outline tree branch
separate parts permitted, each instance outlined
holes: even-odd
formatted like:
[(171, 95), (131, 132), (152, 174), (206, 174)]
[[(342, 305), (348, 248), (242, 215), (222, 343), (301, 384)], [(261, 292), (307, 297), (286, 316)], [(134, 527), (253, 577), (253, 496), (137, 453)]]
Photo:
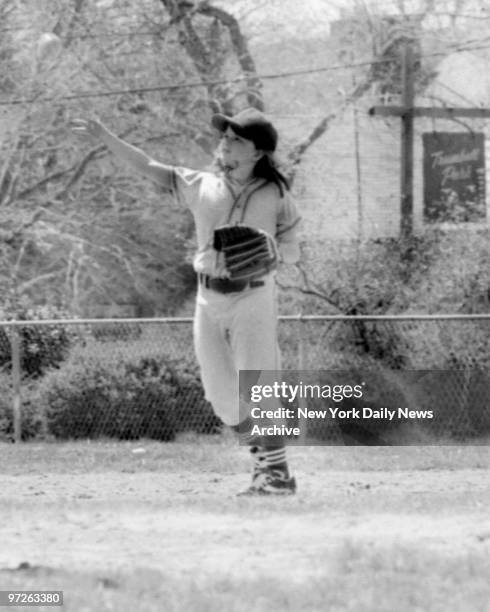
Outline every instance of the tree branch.
[(76, 166), (71, 166), (70, 168), (64, 169), (51, 174), (42, 179), (33, 185), (21, 191), (16, 194), (16, 199), (24, 199), (39, 190), (50, 182), (58, 180), (70, 173)]
[(247, 98), (248, 104), (260, 110), (264, 110), (264, 104), (261, 92), (262, 88), (262, 84), (257, 75), (257, 71), (255, 63), (249, 50), (247, 42), (241, 31), (240, 25), (235, 17), (224, 10), (204, 2), (198, 5), (197, 11), (201, 14), (215, 18), (228, 29), (232, 45), (243, 74), (247, 76), (246, 82), (247, 88)]
[[(99, 145), (92, 149), (84, 156), (82, 160), (71, 166), (53, 173), (45, 177), (36, 183), (16, 194), (16, 199), (23, 199), (32, 195), (46, 185), (51, 182), (57, 181), (61, 179), (72, 172), (73, 174), (67, 183), (54, 197), (54, 199), (65, 197), (69, 191), (78, 181), (82, 176), (88, 164), (106, 149), (105, 145)], [(119, 136), (124, 139), (137, 128), (134, 125)]]
[(345, 106), (344, 104), (340, 109), (331, 113), (321, 120), (305, 138), (295, 146), (293, 148), (287, 155), (288, 167), (287, 177), (291, 185), (293, 182), (297, 167), (300, 164), (302, 157), (309, 147), (321, 137), (327, 130), (332, 120), (334, 120)]
[[(211, 19), (223, 25), (228, 31), (233, 50), (241, 70), (246, 79), (247, 97), (248, 104), (260, 110), (265, 109), (261, 93), (262, 83), (258, 77), (254, 60), (248, 48), (247, 42), (241, 31), (238, 20), (225, 10), (211, 5), (205, 0), (195, 4), (182, 0), (160, 0), (168, 12), (172, 23), (180, 27), (180, 41), (205, 84), (222, 67), (217, 57), (213, 58), (208, 48), (195, 29), (192, 19), (197, 14)], [(212, 111), (217, 112), (212, 105), (215, 98), (219, 99), (225, 112), (231, 112), (229, 97), (224, 98), (224, 90), (223, 86), (206, 85)]]
[(18, 285), (18, 292), (24, 291), (30, 289), (34, 285), (41, 282), (45, 282), (53, 279), (62, 275), (62, 270), (42, 274), (36, 277), (23, 282)]
[(106, 149), (105, 145), (100, 145), (90, 150), (81, 161), (75, 166), (71, 168), (71, 170), (74, 168), (73, 174), (64, 187), (56, 194), (54, 199), (58, 199), (66, 196), (70, 190), (79, 180), (82, 176), (88, 164), (100, 153)]
[(312, 282), (308, 276), (306, 270), (302, 267), (301, 262), (297, 262), (296, 267), (300, 274), (302, 279), (303, 286), (287, 285), (278, 281), (276, 282), (280, 288), (286, 290), (294, 290), (304, 295), (309, 295), (318, 298), (332, 306), (336, 311), (342, 313), (342, 310), (340, 306), (332, 297), (328, 295), (319, 287)]

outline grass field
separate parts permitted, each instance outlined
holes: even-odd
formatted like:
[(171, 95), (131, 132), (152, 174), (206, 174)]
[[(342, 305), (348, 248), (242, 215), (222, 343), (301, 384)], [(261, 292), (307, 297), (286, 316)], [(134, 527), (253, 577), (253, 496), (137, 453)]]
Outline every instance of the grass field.
[(281, 499), (235, 497), (235, 492), (248, 483), (249, 462), (246, 451), (227, 437), (185, 438), (175, 443), (88, 443), (0, 445), (2, 468), (0, 498), (0, 590), (64, 590), (63, 608), (34, 608), (39, 610), (102, 611), (268, 611), (464, 611), (490, 611), (490, 453), (487, 446), (403, 447), (291, 447), (290, 455), (300, 488), (296, 497)]

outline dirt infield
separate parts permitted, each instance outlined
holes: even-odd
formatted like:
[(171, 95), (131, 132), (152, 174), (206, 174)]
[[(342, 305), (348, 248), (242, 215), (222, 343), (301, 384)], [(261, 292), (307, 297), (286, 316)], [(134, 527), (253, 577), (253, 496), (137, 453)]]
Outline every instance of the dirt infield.
[(248, 482), (246, 452), (225, 439), (207, 439), (167, 444), (145, 443), (39, 444), (0, 447), (3, 459), (1, 482), (0, 589), (64, 589), (64, 610), (295, 610), (445, 610), (490, 610), (490, 481), (488, 477), (490, 454), (486, 447), (372, 448), (292, 448), (291, 454), (300, 488), (297, 497), (284, 499), (237, 498), (234, 493)]

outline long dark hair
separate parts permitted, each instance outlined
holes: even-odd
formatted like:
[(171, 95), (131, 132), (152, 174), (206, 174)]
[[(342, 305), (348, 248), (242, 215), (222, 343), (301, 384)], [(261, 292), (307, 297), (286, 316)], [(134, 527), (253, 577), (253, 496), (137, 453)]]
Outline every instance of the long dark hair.
[(265, 153), (256, 163), (253, 170), (253, 176), (266, 179), (269, 182), (276, 184), (282, 198), (284, 195), (284, 191), (290, 189), (288, 179), (277, 169), (277, 165), (271, 153)]

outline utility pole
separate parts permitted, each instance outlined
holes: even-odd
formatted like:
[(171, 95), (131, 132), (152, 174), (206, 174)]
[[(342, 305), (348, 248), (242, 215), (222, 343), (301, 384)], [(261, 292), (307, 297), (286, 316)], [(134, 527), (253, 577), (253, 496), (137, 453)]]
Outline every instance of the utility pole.
[(400, 235), (404, 238), (410, 237), (413, 232), (413, 160), (414, 138), (414, 117), (429, 117), (433, 119), (439, 118), (448, 120), (463, 117), (474, 119), (479, 118), (490, 119), (490, 108), (464, 108), (443, 106), (439, 107), (418, 107), (414, 105), (414, 55), (412, 42), (407, 41), (402, 52), (402, 102), (401, 106), (387, 105), (375, 106), (369, 109), (370, 116), (400, 117), (402, 121), (401, 132), (401, 164), (400, 173), (401, 177), (400, 218)]
[(414, 102), (414, 57), (412, 43), (406, 43), (403, 48), (402, 55), (402, 113), (401, 118), (402, 122), (401, 131), (401, 198), (400, 209), (401, 213), (400, 226), (400, 234), (402, 238), (408, 238), (412, 236), (413, 232), (413, 160), (414, 138), (414, 122), (413, 118)]

